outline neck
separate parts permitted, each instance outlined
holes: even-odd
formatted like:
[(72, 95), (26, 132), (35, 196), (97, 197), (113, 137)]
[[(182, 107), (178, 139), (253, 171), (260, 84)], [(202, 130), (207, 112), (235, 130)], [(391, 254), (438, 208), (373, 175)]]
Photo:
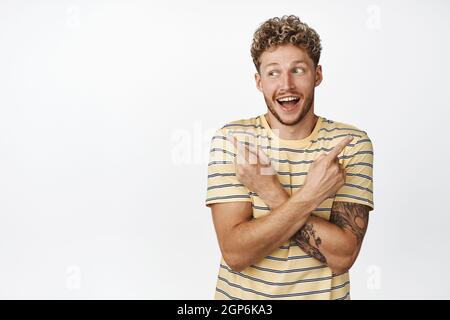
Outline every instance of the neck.
[(287, 140), (300, 140), (305, 138), (309, 136), (313, 130), (315, 126), (318, 119), (318, 116), (314, 114), (313, 108), (311, 108), (301, 121), (294, 125), (285, 125), (280, 122), (270, 111), (265, 114), (266, 119), (268, 123), (272, 130), (276, 130), (279, 138)]

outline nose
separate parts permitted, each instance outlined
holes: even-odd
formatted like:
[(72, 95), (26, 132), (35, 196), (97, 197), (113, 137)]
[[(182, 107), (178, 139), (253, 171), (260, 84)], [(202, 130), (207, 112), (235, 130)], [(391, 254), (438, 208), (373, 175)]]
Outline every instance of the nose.
[(293, 89), (294, 87), (293, 75), (292, 74), (288, 72), (289, 73), (283, 73), (283, 74), (280, 80), (281, 80), (280, 86), (282, 91), (288, 91)]

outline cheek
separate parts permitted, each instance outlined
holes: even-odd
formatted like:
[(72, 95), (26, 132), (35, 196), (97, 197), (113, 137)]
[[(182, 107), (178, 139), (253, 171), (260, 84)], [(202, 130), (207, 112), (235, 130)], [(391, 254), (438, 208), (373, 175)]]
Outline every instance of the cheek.
[(296, 86), (298, 90), (304, 93), (307, 93), (314, 89), (315, 85), (314, 78), (309, 77), (305, 77), (301, 79), (300, 79), (296, 82)]
[(272, 97), (276, 91), (277, 86), (276, 85), (276, 84), (268, 82), (263, 82), (262, 81), (261, 86), (262, 91), (266, 97)]

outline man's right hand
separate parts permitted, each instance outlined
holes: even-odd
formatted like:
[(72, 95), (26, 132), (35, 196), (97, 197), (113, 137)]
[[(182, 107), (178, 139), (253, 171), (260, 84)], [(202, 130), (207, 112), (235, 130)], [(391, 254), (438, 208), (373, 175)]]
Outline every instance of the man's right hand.
[(338, 156), (349, 143), (353, 140), (353, 136), (347, 136), (341, 141), (327, 154), (320, 154), (311, 165), (301, 190), (302, 197), (313, 201), (319, 205), (321, 203), (329, 197), (335, 194), (345, 183), (345, 171), (340, 164), (338, 160)]

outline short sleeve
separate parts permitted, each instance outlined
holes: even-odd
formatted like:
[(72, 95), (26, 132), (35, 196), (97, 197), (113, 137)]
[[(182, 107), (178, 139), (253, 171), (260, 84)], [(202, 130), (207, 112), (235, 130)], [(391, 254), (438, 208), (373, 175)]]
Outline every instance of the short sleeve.
[(368, 206), (373, 210), (374, 209), (373, 194), (373, 148), (371, 140), (365, 132), (361, 132), (364, 133), (358, 137), (356, 141), (349, 144), (345, 149), (343, 155), (339, 158), (346, 171), (346, 180), (344, 186), (337, 191), (334, 201), (350, 202), (364, 204)]
[(207, 185), (206, 206), (215, 203), (231, 202), (244, 201), (251, 202), (250, 192), (244, 185), (240, 183), (236, 177), (234, 160), (235, 156), (235, 149), (233, 144), (226, 139), (226, 129), (219, 129), (214, 135), (211, 141), (211, 145), (209, 157)]

